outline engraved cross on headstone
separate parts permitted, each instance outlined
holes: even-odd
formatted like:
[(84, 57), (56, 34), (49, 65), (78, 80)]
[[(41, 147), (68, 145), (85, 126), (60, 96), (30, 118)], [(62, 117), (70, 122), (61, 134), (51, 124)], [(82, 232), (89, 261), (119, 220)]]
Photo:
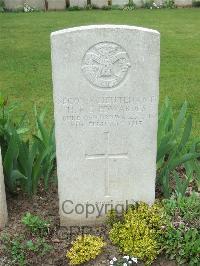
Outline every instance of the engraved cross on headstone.
[(110, 196), (110, 159), (128, 159), (128, 152), (126, 153), (110, 153), (110, 148), (109, 150), (110, 142), (110, 136), (109, 132), (104, 132), (105, 139), (106, 143), (106, 149), (105, 153), (93, 154), (85, 154), (86, 159), (91, 160), (104, 159), (105, 161), (105, 196), (108, 197)]

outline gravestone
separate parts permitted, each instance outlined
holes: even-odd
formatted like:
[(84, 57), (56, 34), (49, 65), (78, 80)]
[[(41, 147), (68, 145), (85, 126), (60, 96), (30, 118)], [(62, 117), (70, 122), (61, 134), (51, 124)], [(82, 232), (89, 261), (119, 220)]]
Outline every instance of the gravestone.
[(4, 0), (5, 6), (6, 9), (10, 11), (18, 11), (23, 10), (24, 6), (24, 0)]
[(48, 10), (65, 10), (66, 8), (66, 0), (48, 0)]
[(174, 2), (177, 7), (191, 7), (192, 5), (192, 0), (175, 0)]
[(112, 0), (112, 5), (122, 6), (122, 7), (128, 4), (129, 2), (129, 0)]
[(87, 0), (70, 0), (70, 7), (78, 6), (79, 7), (83, 8), (87, 6)]
[(46, 8), (45, 4), (45, 0), (27, 0), (25, 1), (28, 5), (29, 6), (34, 9), (37, 10), (45, 10)]
[(155, 197), (157, 118), (159, 84), (160, 36), (158, 31), (130, 26), (110, 25), (99, 25), (97, 26), (86, 26), (67, 29), (52, 33), (51, 37), (52, 49), (52, 62), (56, 133), (58, 184), (59, 182), (60, 216), (62, 225), (86, 225), (102, 222), (108, 209), (124, 209), (127, 205), (137, 201), (142, 201), (152, 204)]
[(108, 6), (108, 0), (91, 0), (91, 4), (96, 7), (99, 8), (101, 8), (105, 6)]
[(6, 200), (5, 187), (4, 182), (3, 169), (2, 165), (1, 150), (0, 152), (0, 229), (2, 229), (6, 224), (8, 219), (7, 208)]
[(140, 0), (134, 0), (134, 5), (135, 3), (136, 7), (143, 7), (145, 2), (146, 1)]

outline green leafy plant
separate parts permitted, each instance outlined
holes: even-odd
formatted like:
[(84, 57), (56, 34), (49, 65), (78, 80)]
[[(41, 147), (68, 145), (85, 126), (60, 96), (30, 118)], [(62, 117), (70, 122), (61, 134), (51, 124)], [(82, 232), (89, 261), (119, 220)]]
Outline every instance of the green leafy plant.
[(25, 115), (18, 123), (14, 122), (11, 115), (14, 110), (14, 106), (9, 106), (7, 99), (0, 97), (0, 142), (2, 150), (3, 163), (6, 185), (10, 192), (15, 193), (19, 187), (25, 192), (31, 195), (37, 192), (38, 186), (43, 177), (45, 189), (47, 190), (54, 169), (56, 156), (55, 151), (55, 141), (54, 124), (49, 131), (45, 126), (45, 111), (38, 114), (35, 107), (36, 127), (36, 134), (32, 136), (31, 140), (24, 138), (24, 134), (29, 130), (24, 126), (25, 122)]
[(198, 194), (194, 193), (190, 196), (186, 197), (179, 195), (176, 197), (171, 197), (173, 198), (163, 200), (165, 211), (168, 217), (170, 217), (171, 221), (176, 222), (176, 218), (179, 217), (179, 220), (188, 225), (194, 226), (195, 227), (200, 228), (200, 219), (199, 221), (200, 213), (200, 198)]
[(50, 252), (53, 248), (52, 246), (48, 244), (44, 238), (34, 238), (26, 240), (25, 236), (19, 235), (9, 236), (11, 235), (3, 235), (1, 238), (5, 252), (9, 257), (10, 258), (13, 265), (23, 266), (30, 265), (28, 261), (29, 256), (38, 256), (42, 257)]
[(115, 210), (111, 210), (107, 213), (106, 218), (106, 224), (111, 227), (116, 223), (120, 221), (120, 217)]
[(37, 190), (39, 183), (40, 177), (42, 177), (43, 165), (43, 160), (44, 160), (47, 153), (40, 153), (39, 151), (39, 147), (40, 143), (36, 140), (34, 138), (33, 143), (30, 143), (30, 141), (25, 141), (21, 140), (19, 144), (19, 153), (17, 161), (18, 161), (17, 167), (19, 171), (25, 178), (20, 180), (20, 185), (23, 191), (27, 192), (29, 196), (37, 192)]
[(12, 238), (8, 236), (6, 236), (3, 240), (3, 242), (5, 246), (7, 249), (8, 253), (10, 253), (12, 262), (19, 265), (19, 266), (23, 266), (26, 265), (26, 261), (24, 249), (22, 244), (23, 240), (24, 240), (22, 236), (14, 236), (14, 238)]
[(10, 192), (15, 192), (18, 182), (23, 179), (26, 179), (26, 177), (22, 175), (19, 171), (17, 167), (17, 161), (19, 153), (19, 144), (20, 140), (24, 134), (28, 132), (26, 117), (27, 116), (23, 115), (20, 121), (14, 122), (12, 118), (12, 115), (16, 107), (16, 104), (10, 105), (8, 99), (4, 97), (0, 94), (0, 141), (2, 156), (4, 172), (6, 185)]
[(20, 136), (28, 132), (29, 130), (27, 126), (26, 114), (23, 115), (20, 121), (13, 121), (12, 115), (15, 110), (17, 105), (16, 103), (12, 104), (10, 104), (8, 98), (4, 97), (1, 93), (0, 96), (0, 142), (3, 159), (8, 148), (9, 142), (13, 134)]
[(55, 165), (56, 157), (56, 153), (55, 134), (55, 130), (54, 123), (50, 130), (48, 130), (45, 126), (45, 117), (46, 111), (44, 110), (39, 115), (35, 106), (35, 110), (36, 124), (37, 132), (34, 136), (34, 137), (38, 142), (38, 147), (39, 153), (44, 155), (44, 157), (42, 163), (42, 175), (44, 179), (45, 190), (46, 189), (47, 190)]
[(103, 247), (105, 247), (106, 244), (105, 243), (101, 237), (89, 235), (85, 235), (81, 236), (78, 236), (76, 240), (73, 243), (72, 241), (72, 246), (70, 250), (67, 253), (67, 257), (70, 261), (70, 265), (78, 265), (96, 258), (102, 251)]
[(45, 116), (45, 111), (41, 112), (41, 114), (37, 113), (35, 108), (36, 124), (37, 131), (33, 138), (32, 142), (26, 141), (21, 140), (19, 144), (18, 167), (20, 172), (25, 178), (21, 180), (21, 186), (24, 191), (31, 195), (37, 192), (38, 184), (43, 176), (44, 181), (45, 189), (48, 189), (48, 185), (50, 181), (55, 164), (55, 156), (56, 158), (55, 149), (55, 142), (54, 125), (50, 130), (50, 131), (46, 129), (44, 120)]
[[(196, 159), (200, 155), (195, 151), (190, 149), (189, 152), (187, 146), (191, 131), (192, 127), (192, 119), (191, 115), (186, 116), (187, 108), (187, 103), (185, 102), (182, 107), (176, 119), (174, 119), (174, 114), (169, 100), (167, 97), (159, 115), (158, 137), (157, 141), (158, 147), (157, 154), (157, 158), (158, 182), (161, 184), (163, 191), (165, 197), (169, 197), (172, 191), (170, 186), (170, 182), (171, 174), (173, 173), (175, 177), (178, 191), (184, 193), (184, 185), (181, 189), (177, 177), (176, 168), (189, 161)], [(190, 181), (188, 180), (185, 185)]]
[(4, 170), (5, 180), (6, 185), (10, 192), (14, 193), (15, 192), (16, 192), (17, 187), (20, 182), (27, 182), (27, 177), (22, 174), (19, 170), (18, 163), (19, 150), (20, 138), (15, 128), (13, 128), (12, 133), (9, 138), (8, 145), (7, 149), (3, 157), (3, 166)]
[(124, 214), (123, 221), (115, 223), (110, 231), (109, 235), (112, 242), (119, 247), (120, 251), (130, 256), (133, 256), (145, 262), (146, 265), (150, 265), (158, 255), (160, 248), (158, 240), (162, 232), (161, 228), (164, 223), (162, 212), (162, 208), (159, 204), (155, 204), (150, 206), (144, 203), (138, 203), (132, 207)]
[(67, 10), (70, 11), (80, 11), (84, 9), (78, 6), (71, 6), (73, 7), (68, 7)]
[(198, 230), (194, 228), (188, 228), (184, 225), (181, 225), (177, 227), (179, 228), (174, 228), (174, 226), (168, 226), (166, 229), (161, 241), (162, 247), (162, 249), (169, 258), (170, 259), (176, 260), (179, 265), (184, 264), (190, 265), (197, 266), (200, 264), (200, 236)]
[(5, 4), (3, 0), (0, 0), (0, 13), (5, 11)]
[[(197, 159), (191, 160), (188, 161), (184, 163), (184, 167), (186, 172), (185, 174), (187, 178), (191, 181), (195, 181), (195, 182), (197, 186), (198, 191), (200, 191), (200, 165), (199, 161), (200, 155)], [(200, 140), (195, 140), (192, 144), (190, 148), (190, 153), (195, 153), (200, 154)]]
[(26, 241), (25, 246), (26, 251), (37, 254), (41, 257), (42, 257), (46, 254), (50, 252), (53, 248), (52, 246), (48, 244), (44, 238), (35, 238), (37, 239), (33, 239)]
[(163, 7), (171, 9), (176, 8), (176, 6), (174, 0), (165, 0), (164, 3)]
[(135, 10), (136, 8), (136, 6), (133, 0), (129, 0), (129, 3), (128, 4), (124, 6), (123, 10)]
[(30, 213), (26, 213), (22, 218), (22, 224), (23, 224), (29, 229), (32, 234), (37, 235), (43, 236), (48, 234), (50, 226), (50, 224), (49, 222), (42, 219), (39, 216), (33, 215)]
[(163, 251), (167, 256), (170, 259), (176, 260), (179, 265), (183, 264), (192, 265), (200, 265), (200, 219), (199, 221), (200, 213), (200, 198), (198, 194), (194, 193), (188, 197), (182, 197), (181, 195), (168, 199), (163, 200), (164, 212), (165, 217), (166, 215), (166, 224), (164, 228), (163, 233), (160, 239), (160, 243)]

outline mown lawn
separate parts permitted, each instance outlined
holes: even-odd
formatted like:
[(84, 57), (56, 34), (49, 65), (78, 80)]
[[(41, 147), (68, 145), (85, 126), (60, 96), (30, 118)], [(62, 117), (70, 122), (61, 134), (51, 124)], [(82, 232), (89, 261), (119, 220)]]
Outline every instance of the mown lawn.
[(19, 117), (20, 111), (27, 111), (31, 121), (33, 121), (33, 106), (35, 102), (40, 107), (48, 107), (48, 119), (51, 120), (53, 107), (52, 100), (51, 64), (50, 59), (50, 33), (60, 29), (75, 26), (91, 24), (125, 24), (141, 26), (157, 29), (161, 34), (161, 64), (160, 87), (160, 102), (162, 102), (167, 95), (172, 99), (174, 108), (178, 110), (185, 99), (189, 102), (189, 110), (192, 114), (194, 119), (194, 124), (193, 137), (197, 137), (200, 132), (200, 121), (199, 117), (200, 107), (200, 9), (179, 9), (169, 10), (149, 10), (123, 11), (85, 11), (37, 13), (28, 14), (22, 13), (8, 13), (0, 14), (0, 89), (4, 94), (9, 96), (11, 102), (16, 101), (21, 103), (20, 109), (15, 115)]

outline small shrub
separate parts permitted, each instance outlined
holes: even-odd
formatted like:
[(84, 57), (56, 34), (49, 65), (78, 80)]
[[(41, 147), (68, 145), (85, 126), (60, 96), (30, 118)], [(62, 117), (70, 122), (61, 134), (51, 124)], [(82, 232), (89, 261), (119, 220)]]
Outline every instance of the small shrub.
[(71, 6), (73, 7), (68, 7), (68, 9), (66, 10), (71, 11), (79, 11), (83, 9), (78, 6)]
[(47, 235), (49, 231), (50, 224), (49, 222), (44, 220), (37, 216), (33, 215), (29, 213), (26, 213), (22, 218), (22, 223), (29, 229), (32, 234), (41, 235), (39, 236)]
[(70, 261), (70, 265), (77, 265), (91, 260), (96, 258), (102, 251), (103, 247), (106, 245), (102, 238), (100, 237), (89, 235), (84, 235), (82, 236), (78, 236), (76, 240), (73, 243), (72, 241), (72, 246), (70, 250), (67, 253), (67, 257)]
[(164, 3), (163, 7), (171, 9), (176, 8), (174, 1), (175, 0), (165, 0)]
[(176, 198), (172, 198), (164, 200), (163, 202), (166, 215), (170, 218), (171, 221), (176, 223), (177, 221), (177, 217), (179, 217), (179, 222), (182, 222), (188, 225), (188, 226), (192, 226), (196, 227), (200, 229), (200, 197), (195, 193), (188, 197), (183, 197), (180, 195)]
[(133, 0), (129, 0), (129, 3), (128, 4), (124, 6), (123, 10), (132, 11), (130, 10), (135, 10), (136, 8), (136, 6)]
[(111, 241), (119, 247), (121, 252), (137, 258), (144, 261), (146, 265), (150, 265), (154, 260), (157, 256), (160, 248), (158, 240), (162, 232), (161, 227), (164, 224), (162, 212), (162, 208), (159, 204), (155, 204), (151, 207), (144, 203), (139, 203), (134, 206), (127, 211), (124, 215), (124, 221), (115, 223), (112, 228), (109, 234)]
[(188, 229), (186, 225), (181, 224), (176, 228), (173, 226), (168, 226), (165, 230), (165, 232), (161, 239), (161, 241), (162, 249), (169, 258), (177, 261), (178, 265), (185, 264), (193, 266), (197, 266), (200, 265), (200, 235), (198, 230), (194, 228), (189, 228)]
[(118, 219), (120, 218), (115, 210), (111, 210), (107, 213), (106, 218), (106, 224), (111, 227), (120, 220)]
[(24, 240), (24, 238), (23, 236), (15, 235), (12, 237), (8, 235), (3, 235), (1, 238), (1, 240), (3, 244), (3, 249), (4, 249), (6, 254), (8, 254), (11, 260), (14, 265), (25, 266), (26, 264), (26, 258), (23, 246), (22, 244)]
[(53, 248), (52, 246), (48, 244), (44, 238), (40, 238), (40, 237), (38, 238), (29, 240), (25, 242), (25, 248), (27, 252), (38, 254), (41, 257), (45, 256), (46, 254), (50, 252)]
[(48, 244), (44, 238), (37, 238), (29, 240), (25, 239), (25, 237), (21, 235), (15, 235), (12, 237), (8, 235), (3, 235), (1, 239), (1, 240), (3, 244), (3, 248), (5, 252), (9, 257), (14, 265), (23, 266), (29, 265), (28, 260), (29, 256), (31, 257), (38, 256), (42, 257), (50, 252), (53, 248), (52, 246)]
[(189, 197), (183, 197), (179, 195), (179, 197), (166, 200), (163, 201), (165, 215), (166, 215), (167, 222), (161, 238), (160, 239), (160, 243), (162, 247), (162, 250), (168, 257), (170, 259), (176, 260), (179, 265), (184, 264), (194, 266), (200, 265), (200, 203), (200, 199), (198, 195), (194, 194)]

